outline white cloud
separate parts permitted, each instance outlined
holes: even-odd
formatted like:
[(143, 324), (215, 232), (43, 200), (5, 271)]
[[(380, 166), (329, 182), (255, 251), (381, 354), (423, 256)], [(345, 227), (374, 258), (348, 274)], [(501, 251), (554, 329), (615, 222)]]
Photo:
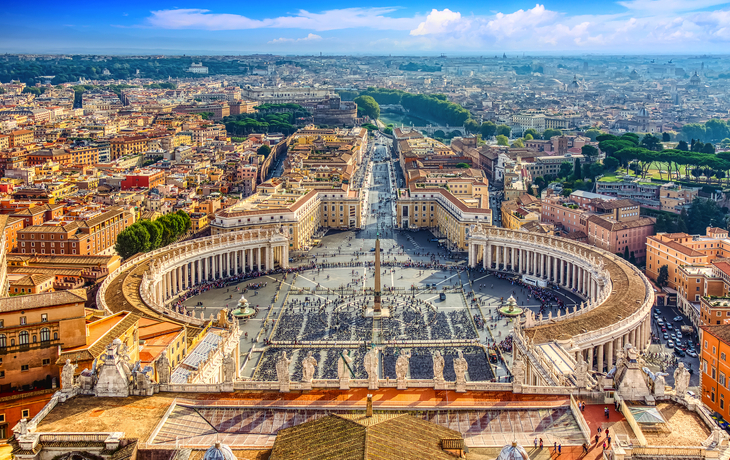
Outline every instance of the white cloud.
[(420, 35), (437, 34), (445, 32), (457, 26), (461, 21), (461, 14), (457, 12), (453, 12), (448, 9), (440, 11), (433, 9), (424, 22), (421, 22), (416, 29), (410, 31), (410, 35), (416, 36)]
[(319, 13), (312, 13), (302, 9), (294, 15), (260, 19), (252, 19), (242, 15), (219, 13), (214, 13), (206, 9), (176, 9), (152, 11), (151, 16), (147, 18), (148, 25), (158, 28), (169, 29), (235, 30), (265, 28), (290, 28), (320, 31), (345, 29), (362, 27), (383, 30), (409, 30), (416, 26), (422, 18), (395, 18), (386, 15), (394, 12), (396, 8), (348, 8), (323, 11)]
[(322, 40), (323, 38), (318, 35), (310, 33), (306, 37), (293, 39), (291, 38), (278, 38), (268, 42), (271, 44), (288, 43), (309, 42)]
[(728, 0), (630, 0), (616, 2), (634, 12), (645, 12), (651, 14), (657, 13), (664, 14), (671, 12), (696, 11), (706, 8), (730, 3)]
[[(303, 10), (279, 17), (252, 18), (237, 14), (218, 13), (205, 9), (173, 9), (152, 11), (145, 26), (164, 29), (237, 30), (270, 28), (304, 30), (313, 33), (303, 38), (278, 38), (268, 43), (298, 43), (323, 39), (316, 32), (324, 31), (347, 30), (349, 36), (331, 40), (354, 47), (363, 40), (389, 39), (393, 49), (479, 51), (491, 52), (505, 50), (566, 51), (573, 50), (625, 52), (666, 51), (715, 52), (724, 50), (730, 40), (730, 9), (711, 9), (730, 2), (730, 0), (621, 0), (616, 3), (627, 10), (610, 14), (589, 14), (571, 15), (551, 9), (543, 4), (537, 4), (532, 8), (478, 15), (447, 9), (431, 9), (426, 16), (396, 17), (398, 9), (393, 7), (335, 9), (317, 12)], [(355, 29), (372, 29), (389, 32), (368, 35), (349, 31)]]
[[(600, 50), (605, 49), (642, 51), (650, 49), (663, 49), (667, 45), (672, 45), (674, 50), (687, 49), (696, 49), (704, 42), (730, 42), (730, 10), (696, 11), (702, 8), (729, 2), (727, 0), (634, 0), (619, 3), (629, 9), (627, 13), (607, 15), (586, 15), (572, 16), (551, 10), (538, 3), (534, 8), (507, 13), (500, 12), (487, 16), (464, 16), (458, 12), (447, 10), (432, 10), (425, 19), (409, 33), (428, 40), (432, 49), (444, 49), (448, 46), (458, 49), (488, 49), (492, 46), (499, 49), (544, 50)], [(661, 12), (652, 10), (659, 7), (659, 3), (668, 5)], [(677, 13), (691, 9), (696, 12)]]

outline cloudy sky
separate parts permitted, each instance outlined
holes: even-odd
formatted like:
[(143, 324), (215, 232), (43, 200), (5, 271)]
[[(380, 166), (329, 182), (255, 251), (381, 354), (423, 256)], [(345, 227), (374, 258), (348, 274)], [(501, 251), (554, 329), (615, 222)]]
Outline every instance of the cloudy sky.
[(276, 2), (235, 2), (187, 0), (132, 0), (124, 2), (65, 2), (40, 0), (32, 3), (14, 2), (5, 4), (0, 19), (0, 52), (151, 53), (185, 54), (206, 53), (248, 53), (307, 54), (312, 53), (385, 54), (486, 54), (506, 52), (565, 53), (727, 53), (730, 48), (730, 0), (633, 0), (613, 2), (590, 0), (580, 2), (563, 0), (539, 3), (513, 1), (499, 2), (436, 1), (432, 3), (412, 0), (391, 3), (385, 0), (349, 4), (329, 0), (305, 4), (284, 0)]

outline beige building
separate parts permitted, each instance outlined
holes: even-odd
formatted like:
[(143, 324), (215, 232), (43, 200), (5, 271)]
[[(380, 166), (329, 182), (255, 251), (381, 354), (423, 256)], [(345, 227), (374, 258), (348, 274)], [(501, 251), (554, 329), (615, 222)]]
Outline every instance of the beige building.
[(277, 229), (282, 226), (290, 242), (290, 249), (298, 250), (310, 245), (314, 232), (323, 227), (347, 229), (361, 228), (361, 208), (359, 192), (351, 190), (345, 185), (337, 189), (285, 188), (284, 183), (274, 178), (259, 186), (257, 193), (235, 204), (216, 213), (210, 224), (213, 235), (249, 229)]
[(428, 228), (436, 231), (439, 236), (447, 239), (450, 249), (464, 251), (467, 247), (468, 228), (477, 223), (492, 225), (492, 212), (489, 206), (488, 185), (485, 178), (479, 181), (460, 178), (442, 183), (433, 182), (421, 183), (413, 183), (406, 189), (397, 190), (396, 221), (396, 228)]

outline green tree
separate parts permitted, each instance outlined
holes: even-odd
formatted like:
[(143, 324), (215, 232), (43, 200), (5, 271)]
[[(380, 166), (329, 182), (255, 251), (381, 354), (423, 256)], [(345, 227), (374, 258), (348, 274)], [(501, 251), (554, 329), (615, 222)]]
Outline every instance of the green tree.
[(678, 141), (677, 150), (684, 151), (689, 151), (689, 147), (686, 141), (682, 140)]
[(671, 135), (667, 132), (663, 132), (662, 135), (662, 142), (670, 142), (671, 140)]
[(261, 145), (257, 150), (257, 155), (263, 155), (266, 159), (271, 152), (271, 149), (269, 145), (263, 144), (265, 145)]
[(574, 177), (576, 180), (584, 178), (583, 177), (582, 165), (579, 159), (575, 159), (574, 164)]
[(464, 122), (464, 127), (467, 131), (468, 132), (472, 134), (476, 134), (480, 132), (480, 127), (479, 123), (475, 120), (470, 118)]
[(562, 178), (566, 178), (570, 176), (572, 172), (573, 168), (573, 167), (570, 162), (566, 161), (560, 164), (560, 170), (558, 176)]
[(364, 114), (374, 120), (378, 119), (380, 115), (380, 109), (379, 105), (373, 97), (368, 95), (363, 95), (355, 98), (354, 101), (358, 107), (358, 115)]
[(138, 253), (144, 252), (149, 249), (150, 240), (150, 236), (144, 226), (135, 223), (118, 234), (114, 250), (124, 259), (128, 258)]
[(573, 192), (573, 190), (569, 188), (564, 188), (562, 192), (562, 195), (565, 197), (569, 197)]
[(599, 136), (603, 133), (599, 130), (594, 128), (590, 129), (589, 129), (585, 132), (585, 136), (591, 139), (592, 143), (596, 141), (598, 136)]
[(598, 156), (600, 154), (599, 153), (598, 149), (594, 146), (590, 145), (586, 145), (582, 146), (581, 151), (582, 155), (586, 158), (588, 162), (594, 162)]
[(560, 136), (562, 135), (562, 131), (558, 129), (554, 129), (548, 128), (550, 129), (546, 129), (543, 133), (543, 139), (548, 140), (555, 136)]
[(183, 210), (181, 209), (182, 210), (178, 210), (175, 214), (181, 218), (183, 223), (183, 229), (185, 232), (191, 230), (192, 226), (192, 220), (189, 214)]
[(713, 154), (715, 153), (715, 149), (713, 144), (711, 143), (705, 143), (701, 151), (702, 153)]
[(499, 134), (501, 135), (496, 135), (497, 145), (504, 146), (508, 146), (509, 144), (509, 140), (507, 136)]
[(662, 147), (660, 139), (650, 134), (646, 134), (641, 142), (641, 146), (649, 150), (656, 151), (661, 150)]
[(455, 166), (458, 168), (470, 168), (470, 165), (467, 163), (465, 163), (461, 162), (463, 163), (459, 163)]
[(525, 130), (523, 134), (526, 140), (528, 135), (533, 136), (529, 139), (533, 139), (540, 138), (540, 136), (536, 129), (530, 128), (526, 130)]
[(629, 258), (629, 250), (628, 246), (625, 246), (624, 249), (623, 258), (626, 260), (630, 259)]
[(145, 228), (149, 235), (149, 246), (148, 250), (153, 250), (161, 247), (162, 241), (162, 237), (163, 229), (162, 224), (156, 221), (145, 220), (138, 221), (139, 224)]
[(619, 166), (619, 162), (616, 158), (612, 157), (607, 157), (603, 160), (603, 164), (607, 170), (614, 170)]
[(483, 122), (480, 128), (481, 134), (483, 139), (489, 139), (496, 134), (496, 124), (490, 121)]
[(604, 165), (600, 163), (593, 163), (587, 164), (582, 166), (583, 171), (582, 172), (584, 177), (592, 181), (597, 176), (603, 173), (604, 169)]
[(657, 284), (661, 287), (666, 287), (668, 283), (669, 274), (668, 267), (667, 265), (662, 265), (659, 270), (659, 271), (657, 279)]
[(499, 135), (503, 135), (507, 137), (509, 137), (511, 132), (511, 128), (507, 125), (501, 124), (496, 127), (496, 134)]
[(528, 133), (526, 135), (525, 133), (524, 139), (527, 140), (533, 140), (534, 138), (532, 134)]
[(524, 142), (522, 138), (521, 138), (514, 140), (511, 147), (524, 148)]

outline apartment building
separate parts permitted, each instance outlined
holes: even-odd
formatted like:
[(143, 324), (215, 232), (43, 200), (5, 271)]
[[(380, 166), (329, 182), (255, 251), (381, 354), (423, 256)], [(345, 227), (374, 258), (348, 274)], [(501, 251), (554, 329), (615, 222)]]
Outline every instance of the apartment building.
[(646, 259), (646, 238), (654, 233), (655, 218), (641, 216), (639, 203), (629, 200), (605, 199), (599, 195), (582, 191), (573, 193), (567, 198), (559, 196), (549, 196), (542, 200), (542, 222), (552, 224), (565, 235), (583, 233), (587, 243), (616, 254), (624, 256), (639, 263)]
[(687, 209), (698, 195), (700, 188), (685, 187), (671, 183), (652, 182), (651, 179), (643, 179), (630, 176), (608, 176), (597, 179), (596, 184), (596, 193), (603, 195), (625, 199), (630, 199), (638, 202), (643, 206), (659, 210), (678, 213), (683, 209)]
[(4, 358), (0, 365), (0, 387), (9, 389), (28, 390), (35, 388), (51, 388), (53, 379), (58, 379), (59, 369), (56, 362), (59, 346), (72, 347), (85, 343), (85, 303), (87, 299), (85, 290), (69, 290), (28, 296), (0, 298), (0, 358)]
[(647, 258), (646, 263), (646, 275), (656, 282), (661, 266), (667, 265), (669, 275), (668, 286), (676, 290), (679, 280), (679, 270), (681, 266), (708, 266), (713, 259), (730, 257), (730, 242), (727, 230), (711, 227), (707, 227), (705, 235), (691, 235), (684, 233), (661, 233), (648, 237), (646, 243)]
[(727, 405), (730, 401), (730, 367), (727, 362), (730, 355), (730, 325), (714, 325), (712, 326), (701, 326), (700, 331), (700, 344), (701, 348), (700, 361), (700, 397), (702, 402), (712, 411), (716, 412), (726, 419), (730, 418), (730, 410)]
[(154, 169), (146, 170), (136, 171), (130, 174), (127, 174), (121, 184), (121, 190), (126, 190), (142, 188), (150, 189), (165, 184), (165, 179), (166, 175), (164, 171)]
[(9, 147), (20, 147), (34, 142), (34, 136), (33, 131), (22, 129), (18, 130), (14, 130), (9, 133)]
[(20, 254), (50, 254), (93, 255), (111, 253), (115, 244), (117, 235), (135, 221), (133, 213), (122, 208), (112, 207), (108, 211), (95, 213), (92, 217), (82, 216), (75, 220), (68, 220), (47, 222), (42, 225), (33, 225), (18, 231), (19, 249)]

